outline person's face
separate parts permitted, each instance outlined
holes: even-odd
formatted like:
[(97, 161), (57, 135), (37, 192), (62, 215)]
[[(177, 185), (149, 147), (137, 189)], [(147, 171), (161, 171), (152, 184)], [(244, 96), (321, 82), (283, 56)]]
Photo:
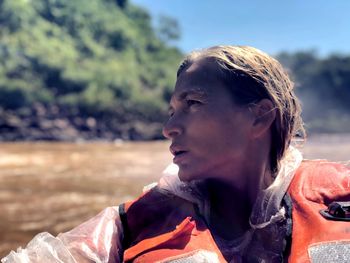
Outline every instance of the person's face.
[(187, 69), (181, 73), (176, 83), (175, 90), (171, 98), (169, 112), (170, 117), (164, 127), (163, 132), (164, 136), (172, 141), (170, 148), (171, 153), (175, 156), (173, 162), (179, 166), (179, 176), (181, 180), (186, 181), (197, 179), (214, 178), (226, 179), (235, 168), (239, 169), (242, 164), (247, 158), (249, 142), (250, 142), (250, 128), (252, 124), (252, 118), (251, 113), (247, 107), (239, 106), (233, 102), (232, 96), (228, 89), (218, 77), (213, 63), (207, 60), (203, 60), (194, 63)]

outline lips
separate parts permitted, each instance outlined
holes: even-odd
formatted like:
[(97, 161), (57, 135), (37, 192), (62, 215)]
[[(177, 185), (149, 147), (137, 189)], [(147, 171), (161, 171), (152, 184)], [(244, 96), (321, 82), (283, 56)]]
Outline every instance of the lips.
[(189, 152), (186, 148), (180, 145), (172, 144), (170, 147), (170, 151), (173, 155), (174, 156), (173, 161), (175, 164), (179, 164), (181, 162), (185, 159)]

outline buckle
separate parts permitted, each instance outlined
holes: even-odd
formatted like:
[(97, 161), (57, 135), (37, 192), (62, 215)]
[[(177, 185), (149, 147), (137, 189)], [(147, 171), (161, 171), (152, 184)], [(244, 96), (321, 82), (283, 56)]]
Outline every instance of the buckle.
[(320, 214), (325, 218), (330, 220), (341, 221), (350, 221), (350, 202), (331, 202), (333, 203), (329, 204), (327, 209), (324, 209), (320, 210)]

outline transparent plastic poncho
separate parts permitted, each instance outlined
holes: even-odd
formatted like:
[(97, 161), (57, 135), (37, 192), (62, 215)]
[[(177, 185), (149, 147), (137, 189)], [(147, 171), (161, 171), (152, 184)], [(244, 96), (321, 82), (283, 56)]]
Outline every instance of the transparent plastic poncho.
[(30, 241), (25, 249), (18, 248), (17, 252), (12, 251), (9, 255), (0, 261), (4, 263), (27, 263), (42, 262), (51, 263), (55, 262), (70, 263), (86, 262), (109, 263), (115, 263), (120, 262), (120, 241), (122, 232), (119, 217), (118, 207), (108, 207), (94, 217), (68, 232), (62, 233), (55, 237), (46, 232), (41, 233), (37, 235)]

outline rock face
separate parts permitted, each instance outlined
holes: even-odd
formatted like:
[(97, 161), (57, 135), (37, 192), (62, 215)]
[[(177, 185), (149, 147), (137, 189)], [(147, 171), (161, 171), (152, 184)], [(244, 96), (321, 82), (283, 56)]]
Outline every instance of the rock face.
[(45, 106), (38, 104), (30, 108), (21, 109), (16, 111), (6, 110), (0, 108), (0, 141), (70, 141), (103, 140), (109, 141), (120, 140), (155, 140), (162, 139), (162, 123), (143, 120), (132, 119), (125, 116), (119, 116), (115, 114), (108, 114), (97, 116), (82, 116), (78, 112), (66, 111), (55, 106)]

